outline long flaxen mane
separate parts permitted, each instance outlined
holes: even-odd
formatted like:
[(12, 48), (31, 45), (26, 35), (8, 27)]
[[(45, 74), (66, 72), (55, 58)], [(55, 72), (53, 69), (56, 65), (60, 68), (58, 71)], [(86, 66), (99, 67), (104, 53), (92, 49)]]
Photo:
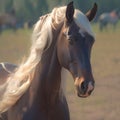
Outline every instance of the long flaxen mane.
[[(10, 107), (14, 105), (19, 98), (24, 94), (30, 85), (32, 81), (33, 79), (34, 81), (34, 74), (36, 67), (41, 60), (42, 55), (45, 50), (45, 48), (47, 48), (51, 45), (53, 37), (52, 30), (53, 29), (57, 29), (56, 25), (57, 26), (63, 25), (62, 23), (64, 22), (66, 10), (66, 6), (62, 7), (56, 8), (54, 8), (52, 12), (48, 14), (41, 17), (40, 18), (40, 19), (36, 24), (33, 31), (32, 40), (32, 44), (29, 57), (28, 58), (28, 59), (17, 68), (14, 73), (11, 74), (8, 78), (7, 82), (2, 86), (0, 86), (0, 92), (4, 86), (6, 89), (2, 95), (0, 97), (0, 113), (7, 111)], [(77, 10), (75, 10), (74, 19), (77, 25), (81, 27), (84, 30), (93, 36), (93, 32), (92, 32), (90, 24), (86, 17), (81, 11)], [(45, 46), (48, 45), (47, 47)]]

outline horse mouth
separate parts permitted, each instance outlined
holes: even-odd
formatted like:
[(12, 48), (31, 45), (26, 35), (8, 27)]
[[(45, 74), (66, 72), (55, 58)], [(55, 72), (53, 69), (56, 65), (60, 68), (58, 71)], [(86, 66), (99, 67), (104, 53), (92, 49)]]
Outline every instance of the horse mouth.
[(78, 97), (85, 98), (89, 97), (88, 96), (84, 95), (79, 95), (78, 93)]

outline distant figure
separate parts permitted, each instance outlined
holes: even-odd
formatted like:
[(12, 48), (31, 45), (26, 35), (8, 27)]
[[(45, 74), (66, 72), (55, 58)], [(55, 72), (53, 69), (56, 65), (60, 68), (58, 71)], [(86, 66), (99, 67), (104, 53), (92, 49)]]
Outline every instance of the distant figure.
[(101, 31), (105, 28), (106, 28), (108, 24), (114, 25), (113, 26), (114, 30), (115, 29), (117, 24), (120, 17), (120, 13), (116, 10), (111, 11), (113, 12), (108, 13), (104, 13), (99, 16), (99, 27)]
[(15, 11), (13, 8), (10, 12), (2, 14), (0, 14), (0, 31), (1, 31), (7, 28), (11, 28), (15, 30), (16, 30), (17, 19), (16, 16)]
[(24, 22), (24, 28), (32, 29), (31, 28), (33, 27), (34, 23), (32, 20), (27, 20), (29, 21)]

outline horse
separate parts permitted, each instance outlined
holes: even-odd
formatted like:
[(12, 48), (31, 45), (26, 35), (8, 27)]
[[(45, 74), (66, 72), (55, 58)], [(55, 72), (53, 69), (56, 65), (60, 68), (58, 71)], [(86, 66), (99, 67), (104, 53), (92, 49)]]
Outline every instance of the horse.
[(4, 62), (0, 64), (0, 108), (1, 118), (4, 120), (70, 120), (70, 115), (68, 105), (65, 94), (64, 82), (62, 78), (62, 68), (66, 69), (72, 74), (76, 91), (77, 96), (83, 98), (90, 96), (95, 86), (95, 81), (92, 73), (92, 69), (90, 61), (91, 52), (93, 44), (95, 40), (94, 34), (91, 27), (90, 23), (93, 19), (96, 14), (97, 10), (97, 4), (95, 3), (93, 7), (85, 15), (79, 10), (74, 8), (73, 2), (70, 2), (67, 6), (63, 6), (59, 7), (53, 9), (51, 13), (46, 14), (40, 17), (40, 18), (37, 22), (34, 27), (32, 38), (32, 43), (29, 56), (26, 60), (19, 65), (15, 65), (10, 63), (6, 63)]
[(0, 31), (2, 31), (4, 29), (9, 28), (13, 28), (11, 29), (16, 30), (17, 19), (15, 15), (8, 13), (3, 13), (5, 14), (1, 14), (0, 17)]
[(112, 12), (108, 13), (104, 13), (99, 16), (99, 28), (101, 31), (108, 26), (108, 24), (114, 25), (113, 26), (114, 30), (115, 29), (120, 17), (120, 13), (118, 11), (114, 10)]

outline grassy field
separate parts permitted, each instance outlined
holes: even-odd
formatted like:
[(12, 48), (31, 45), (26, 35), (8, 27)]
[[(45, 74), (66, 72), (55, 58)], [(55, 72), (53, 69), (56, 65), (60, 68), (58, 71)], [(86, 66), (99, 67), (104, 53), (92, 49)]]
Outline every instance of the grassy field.
[[(98, 29), (98, 25), (94, 24), (96, 25), (92, 25), (95, 32), (96, 40), (92, 50), (91, 61), (92, 62), (93, 74), (96, 82), (96, 86), (95, 89), (93, 93), (90, 97), (84, 99), (80, 98), (77, 97), (75, 93), (73, 82), (71, 75), (68, 74), (67, 81), (67, 98), (70, 110), (71, 120), (118, 120), (120, 119), (119, 115), (120, 115), (120, 67), (120, 24), (118, 27), (115, 31), (111, 30), (111, 26), (107, 31), (100, 32)], [(33, 31), (25, 29), (27, 30), (19, 30), (15, 33), (11, 31), (6, 31), (1, 34), (0, 35), (0, 62), (6, 61), (17, 64), (21, 61), (23, 56), (27, 56), (29, 52), (30, 42), (31, 32)]]

